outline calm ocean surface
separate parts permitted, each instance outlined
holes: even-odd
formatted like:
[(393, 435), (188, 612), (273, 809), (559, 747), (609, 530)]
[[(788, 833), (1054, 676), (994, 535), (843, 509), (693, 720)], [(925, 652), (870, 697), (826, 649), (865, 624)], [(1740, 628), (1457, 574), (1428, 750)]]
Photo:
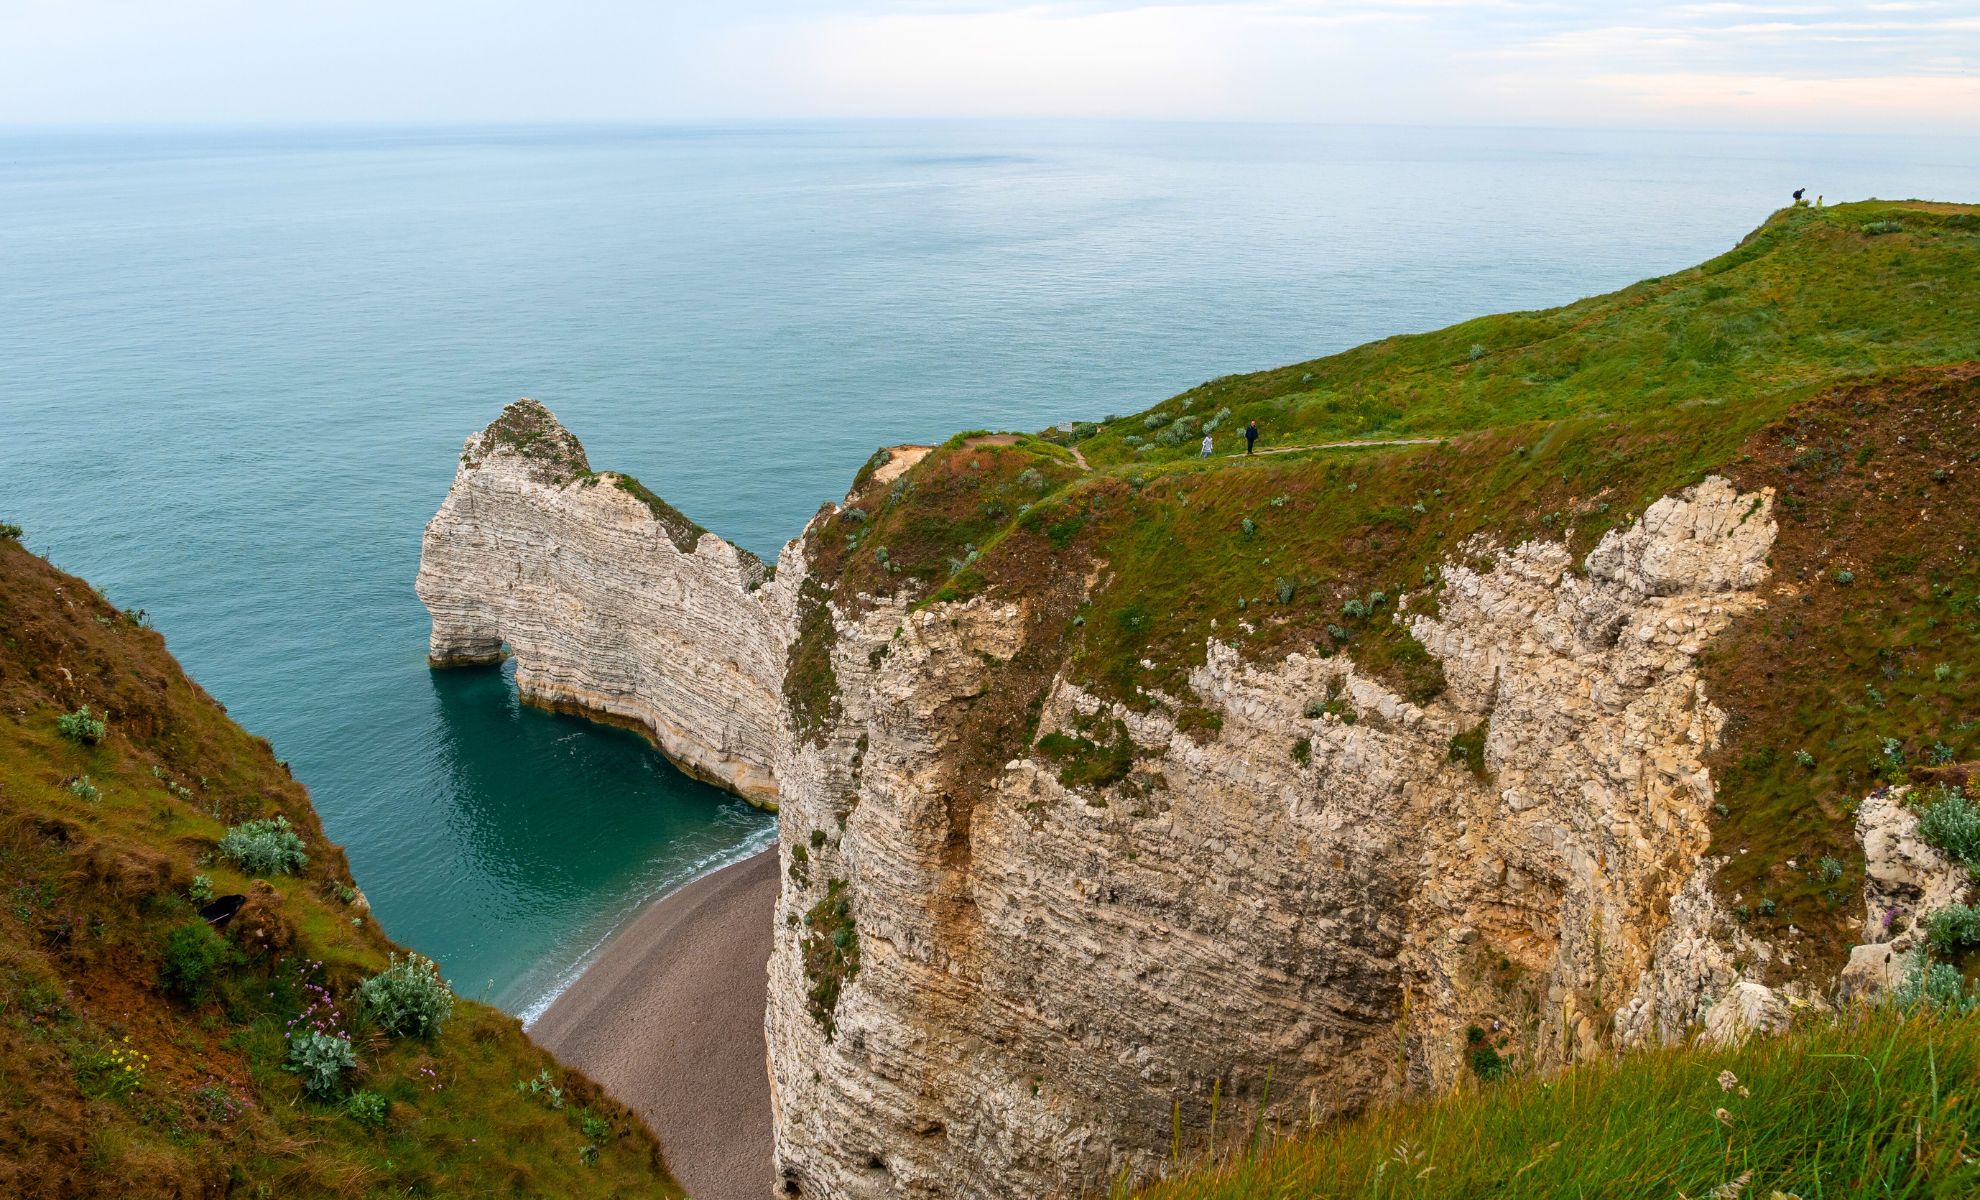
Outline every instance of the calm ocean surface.
[(1549, 306), (1690, 264), (1729, 247), (1799, 186), (1837, 197), (1980, 199), (1980, 142), (1963, 140), (1174, 125), (876, 123), (693, 128), (0, 134), (0, 517), (28, 527), (27, 544), (153, 618), (189, 671), (292, 763), (392, 935), (438, 958), (462, 991), (529, 1013), (639, 904), (771, 839), (770, 819), (678, 774), (634, 736), (520, 708), (502, 672), (429, 673), (425, 613), (412, 594), (421, 529), (446, 492), (462, 440), (519, 394), (545, 400), (585, 442), (595, 466), (632, 471), (694, 518), (767, 557), (882, 444), (1137, 409), (1203, 380), (1496, 311)]

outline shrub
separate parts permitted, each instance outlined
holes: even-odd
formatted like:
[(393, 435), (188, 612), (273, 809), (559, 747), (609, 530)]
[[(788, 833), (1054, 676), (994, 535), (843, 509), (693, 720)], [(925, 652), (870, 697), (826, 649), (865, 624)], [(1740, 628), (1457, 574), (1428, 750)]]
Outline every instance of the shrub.
[(1301, 737), (1293, 743), (1291, 754), (1294, 761), (1299, 765), (1304, 766), (1310, 764), (1312, 747), (1311, 738)]
[(232, 946), (203, 920), (194, 920), (171, 929), (163, 939), (160, 984), (169, 992), (188, 1004), (198, 1005), (206, 999), (221, 969), (233, 961), (236, 955)]
[(1143, 420), (1143, 427), (1149, 430), (1155, 430), (1169, 423), (1170, 419), (1167, 414), (1158, 411), (1147, 414)]
[(1250, 538), (1256, 534), (1258, 527), (1255, 521), (1249, 517), (1242, 518), (1240, 529), (1246, 538)]
[(365, 1013), (377, 1026), (393, 1036), (415, 1036), (430, 1040), (436, 1036), (442, 1023), (451, 1015), (454, 997), (434, 961), (412, 952), (402, 961), (394, 953), (387, 968), (363, 982), (359, 988), (359, 999)]
[(1130, 434), (1125, 436), (1121, 439), (1123, 445), (1132, 448), (1138, 448), (1144, 445), (1145, 439), (1137, 435)]
[(58, 718), (57, 727), (59, 734), (70, 741), (83, 745), (96, 745), (107, 735), (107, 723), (93, 715), (89, 706), (85, 704), (74, 712), (63, 714)]
[(1484, 778), (1488, 774), (1485, 759), (1485, 744), (1489, 728), (1489, 716), (1471, 729), (1452, 736), (1448, 744), (1448, 756), (1452, 761), (1465, 763), (1476, 777)]
[(72, 794), (88, 803), (95, 804), (100, 798), (100, 790), (93, 784), (88, 775), (81, 775), (70, 783), (70, 790)]
[(1043, 475), (1035, 468), (1026, 467), (1017, 477), (1016, 482), (1019, 486), (1035, 491), (1044, 491), (1046, 484)]
[(1844, 871), (1843, 864), (1838, 860), (1830, 856), (1822, 856), (1819, 861), (1818, 868), (1820, 880), (1825, 884), (1832, 884), (1839, 881), (1843, 877)]
[(389, 1105), (385, 1096), (369, 1090), (359, 1090), (352, 1093), (343, 1105), (345, 1114), (358, 1124), (370, 1128), (379, 1128), (384, 1125)]
[(1288, 605), (1292, 603), (1296, 593), (1295, 583), (1285, 578), (1281, 577), (1276, 580), (1275, 587), (1278, 602), (1282, 605)]
[(581, 1112), (579, 1118), (580, 1131), (587, 1140), (593, 1143), (604, 1143), (611, 1135), (611, 1128), (609, 1122), (594, 1114), (587, 1112)]
[(1470, 361), (1477, 361), (1485, 356), (1486, 352), (1485, 348), (1479, 344), (1473, 344), (1467, 352), (1467, 356)]
[(1757, 911), (1760, 916), (1770, 918), (1776, 915), (1777, 907), (1776, 902), (1771, 898), (1762, 898), (1757, 906)]
[(345, 1073), (357, 1066), (356, 1057), (349, 1038), (313, 1030), (304, 1030), (290, 1034), (287, 1059), (284, 1069), (299, 1076), (305, 1094), (318, 1099), (326, 1099), (335, 1096), (342, 1086)]
[(1096, 436), (1099, 431), (1099, 426), (1090, 422), (1079, 422), (1075, 421), (1071, 432), (1072, 440), (1077, 441), (1083, 441)]
[(1895, 220), (1882, 220), (1864, 224), (1861, 228), (1863, 233), (1869, 236), (1878, 236), (1896, 233), (1901, 231), (1903, 227), (1902, 222)]
[(1980, 865), (1980, 812), (1960, 789), (1940, 787), (1935, 799), (1924, 806), (1918, 821), (1918, 834), (1929, 844), (1970, 867)]
[(857, 524), (864, 523), (868, 518), (868, 513), (861, 507), (852, 507), (845, 510), (840, 516), (843, 521), (850, 524)]
[(1794, 752), (1792, 757), (1797, 765), (1805, 769), (1812, 769), (1816, 764), (1816, 759), (1807, 749), (1799, 749)]
[(1972, 945), (1980, 944), (1980, 907), (1955, 905), (1929, 913), (1927, 918), (1927, 934), (1932, 947), (1940, 953), (1949, 956), (1955, 955)]
[(1888, 1003), (1901, 1010), (1931, 1009), (1961, 1015), (1980, 1009), (1980, 983), (1969, 987), (1958, 968), (1948, 963), (1934, 963), (1921, 950), (1912, 954), (1904, 975), (1889, 996)]
[(1352, 599), (1344, 603), (1342, 610), (1344, 616), (1354, 619), (1362, 619), (1367, 617), (1369, 613), (1368, 606), (1358, 599)]
[(1482, 1041), (1472, 1047), (1468, 1055), (1468, 1064), (1481, 1081), (1489, 1083), (1505, 1078), (1511, 1071), (1511, 1062), (1489, 1044)]
[(1842, 570), (1837, 572), (1834, 578), (1835, 583), (1846, 586), (1853, 583), (1855, 577), (1852, 571), (1846, 570)]
[(0, 522), (0, 541), (12, 540), (17, 542), (23, 535), (24, 531), (21, 526), (11, 523)]
[(302, 841), (283, 815), (274, 818), (253, 820), (232, 826), (219, 843), (219, 850), (245, 873), (252, 875), (297, 874), (307, 865), (308, 857)]

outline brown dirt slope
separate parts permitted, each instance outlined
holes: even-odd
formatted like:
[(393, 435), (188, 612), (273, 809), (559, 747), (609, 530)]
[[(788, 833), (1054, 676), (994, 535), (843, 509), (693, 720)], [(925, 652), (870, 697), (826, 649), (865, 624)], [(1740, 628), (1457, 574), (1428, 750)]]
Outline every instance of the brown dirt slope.
[[(1743, 488), (1774, 487), (1779, 528), (1768, 607), (1741, 619), (1708, 650), (1704, 669), (1708, 694), (1730, 714), (1728, 737), (1712, 765), (1723, 806), (1713, 850), (1732, 858), (1720, 879), (1728, 900), (1776, 939), (1793, 928), (1829, 962), (1852, 940), (1862, 881), (1861, 854), (1851, 833), (1857, 801), (1876, 785), (1908, 781), (1980, 757), (1980, 363), (1949, 368), (1916, 370), (1842, 388), (1803, 403), (1750, 438), (1725, 473)], [(1823, 878), (1824, 857), (1843, 869), (1840, 878)]]

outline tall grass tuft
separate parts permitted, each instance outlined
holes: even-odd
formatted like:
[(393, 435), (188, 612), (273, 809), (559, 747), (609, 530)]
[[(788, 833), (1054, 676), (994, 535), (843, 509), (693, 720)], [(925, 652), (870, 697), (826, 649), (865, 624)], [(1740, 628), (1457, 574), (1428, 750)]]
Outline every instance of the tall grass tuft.
[(1551, 1077), (1529, 1076), (1297, 1132), (1258, 1156), (1234, 1153), (1146, 1190), (1152, 1200), (1361, 1197), (1603, 1197), (1608, 1200), (1745, 1195), (1943, 1197), (1980, 1195), (1980, 1114), (1973, 1093), (1980, 1076), (1980, 1018), (1879, 1008), (1719, 1052), (1676, 1047), (1631, 1054), (1614, 1063), (1584, 1065)]

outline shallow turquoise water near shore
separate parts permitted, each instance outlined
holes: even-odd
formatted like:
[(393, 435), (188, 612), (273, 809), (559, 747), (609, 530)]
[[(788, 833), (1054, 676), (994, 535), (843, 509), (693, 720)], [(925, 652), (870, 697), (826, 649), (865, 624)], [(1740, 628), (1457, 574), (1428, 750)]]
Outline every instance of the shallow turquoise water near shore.
[(639, 903), (769, 839), (770, 819), (677, 774), (633, 735), (519, 708), (503, 672), (429, 673), (424, 664), (425, 614), (411, 594), (421, 527), (444, 495), (462, 439), (518, 394), (545, 400), (586, 443), (595, 466), (630, 470), (702, 523), (769, 557), (877, 446), (975, 427), (1025, 428), (1144, 406), (1208, 377), (1279, 364), (1488, 312), (1551, 305), (1693, 263), (1730, 246), (1798, 185), (1828, 194), (1980, 199), (1980, 142), (1952, 139), (1766, 137), (1236, 126), (874, 123), (753, 127), (0, 134), (0, 516), (122, 605), (146, 608), (193, 675), (292, 762), (391, 934), (439, 959), (463, 990), (527, 1012)]

